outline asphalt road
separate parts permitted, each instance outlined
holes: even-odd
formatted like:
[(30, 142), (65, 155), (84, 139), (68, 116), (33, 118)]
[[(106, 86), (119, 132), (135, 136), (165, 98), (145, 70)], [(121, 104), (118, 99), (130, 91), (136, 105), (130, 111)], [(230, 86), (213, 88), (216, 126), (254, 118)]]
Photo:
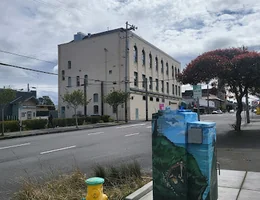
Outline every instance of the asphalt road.
[[(17, 139), (4, 140), (0, 141), (0, 199), (7, 200), (15, 190), (16, 192), (20, 186), (21, 178), (34, 178), (38, 179), (47, 178), (51, 174), (55, 175), (69, 171), (77, 167), (87, 174), (91, 172), (92, 167), (98, 164), (117, 164), (137, 160), (145, 171), (150, 172), (152, 167), (151, 127), (150, 122), (144, 122), (142, 123), (132, 124), (113, 127), (102, 128), (64, 133), (21, 138)], [(207, 115), (201, 116), (201, 120), (208, 121), (215, 121), (217, 124), (217, 134), (225, 134), (226, 130), (231, 130), (230, 124), (234, 122), (235, 118), (235, 114), (223, 114), (221, 115)]]

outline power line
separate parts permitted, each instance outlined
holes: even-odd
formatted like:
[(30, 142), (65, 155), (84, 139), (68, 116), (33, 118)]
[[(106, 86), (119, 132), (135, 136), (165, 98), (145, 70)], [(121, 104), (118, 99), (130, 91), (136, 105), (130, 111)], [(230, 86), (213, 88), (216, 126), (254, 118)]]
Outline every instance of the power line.
[(13, 55), (22, 57), (26, 58), (40, 61), (49, 63), (53, 64), (57, 64), (57, 63), (50, 61), (45, 60), (34, 57), (29, 56), (20, 54), (7, 51), (3, 50), (0, 49), (0, 52)]
[(41, 73), (52, 75), (58, 75), (58, 74), (50, 72), (43, 71), (29, 68), (19, 66), (15, 65), (8, 64), (0, 62), (0, 65), (9, 67), (21, 69), (25, 70), (30, 71)]

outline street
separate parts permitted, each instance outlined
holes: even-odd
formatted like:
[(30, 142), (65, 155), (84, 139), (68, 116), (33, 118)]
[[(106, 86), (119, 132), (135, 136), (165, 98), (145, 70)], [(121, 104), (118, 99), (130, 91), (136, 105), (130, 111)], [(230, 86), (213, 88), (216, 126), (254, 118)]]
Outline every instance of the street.
[[(85, 173), (88, 174), (91, 172), (91, 168), (97, 164), (117, 164), (133, 160), (137, 160), (145, 171), (151, 172), (152, 163), (151, 128), (151, 122), (140, 122), (136, 124), (129, 124), (120, 126), (70, 132), (59, 134), (55, 134), (21, 138), (0, 141), (0, 164), (1, 178), (0, 183), (1, 199), (5, 200), (9, 198), (12, 193), (18, 189), (20, 185), (21, 177), (25, 178), (32, 177), (38, 179), (47, 178), (52, 174), (57, 175), (58, 173), (67, 172), (78, 167)], [(219, 115), (207, 115), (201, 116), (201, 120), (209, 121), (213, 121), (217, 123), (217, 134), (223, 136), (227, 130), (231, 130), (230, 124), (234, 123), (235, 119), (235, 114), (221, 114)]]

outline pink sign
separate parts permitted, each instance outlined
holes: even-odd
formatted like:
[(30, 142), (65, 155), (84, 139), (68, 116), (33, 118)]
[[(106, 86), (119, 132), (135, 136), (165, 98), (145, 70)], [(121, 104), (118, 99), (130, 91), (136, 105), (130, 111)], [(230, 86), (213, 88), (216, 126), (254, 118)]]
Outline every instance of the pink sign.
[(159, 104), (159, 110), (164, 110), (164, 104)]

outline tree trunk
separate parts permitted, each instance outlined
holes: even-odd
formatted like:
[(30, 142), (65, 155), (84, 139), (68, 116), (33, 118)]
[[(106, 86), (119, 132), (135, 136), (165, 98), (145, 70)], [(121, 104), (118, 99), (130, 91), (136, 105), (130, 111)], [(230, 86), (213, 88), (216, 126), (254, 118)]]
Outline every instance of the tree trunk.
[(75, 108), (75, 118), (76, 124), (76, 128), (78, 128), (78, 121), (77, 110)]
[(235, 130), (239, 132), (240, 130), (241, 132), (241, 123), (242, 119), (241, 114), (243, 110), (242, 97), (241, 99), (237, 99), (237, 106), (238, 106), (236, 114), (236, 121)]
[(116, 107), (116, 112), (117, 124), (119, 122), (118, 115), (118, 107)]
[(2, 109), (2, 134), (0, 135), (4, 136), (4, 106)]

